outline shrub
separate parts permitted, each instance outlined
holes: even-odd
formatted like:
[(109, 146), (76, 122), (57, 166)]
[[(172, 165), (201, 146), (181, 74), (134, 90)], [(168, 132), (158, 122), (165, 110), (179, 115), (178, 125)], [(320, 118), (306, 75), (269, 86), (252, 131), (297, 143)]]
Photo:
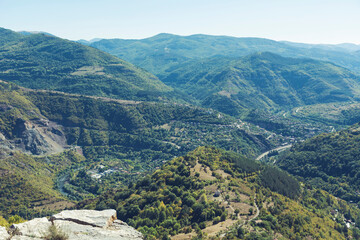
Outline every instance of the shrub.
[(68, 240), (69, 238), (69, 236), (58, 228), (53, 224), (49, 227), (48, 232), (42, 237), (46, 240)]
[(201, 222), (199, 225), (200, 229), (205, 229), (206, 227), (206, 223), (205, 222)]
[(220, 222), (221, 220), (220, 216), (218, 216), (214, 218), (213, 223), (214, 225)]

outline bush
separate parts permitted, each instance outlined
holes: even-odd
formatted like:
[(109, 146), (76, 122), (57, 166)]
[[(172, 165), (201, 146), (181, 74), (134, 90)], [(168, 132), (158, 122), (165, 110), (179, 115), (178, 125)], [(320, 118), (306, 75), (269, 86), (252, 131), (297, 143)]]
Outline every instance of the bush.
[(213, 223), (214, 225), (220, 222), (221, 220), (220, 216), (218, 216), (214, 218)]
[(46, 240), (68, 240), (69, 238), (69, 236), (65, 233), (63, 232), (53, 224), (49, 227), (48, 232), (42, 237)]
[(206, 227), (206, 223), (205, 222), (201, 222), (199, 225), (200, 229), (205, 229)]

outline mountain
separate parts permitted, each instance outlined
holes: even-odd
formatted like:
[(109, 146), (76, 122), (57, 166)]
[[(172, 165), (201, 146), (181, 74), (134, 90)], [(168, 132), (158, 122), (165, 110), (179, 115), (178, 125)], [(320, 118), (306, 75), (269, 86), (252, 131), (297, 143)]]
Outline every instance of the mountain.
[(24, 37), (20, 34), (10, 30), (2, 28), (0, 28), (0, 44), (1, 46), (5, 45), (10, 42), (17, 41), (22, 38)]
[(111, 97), (127, 99), (147, 99), (156, 100), (160, 97), (172, 96), (176, 95), (171, 88), (165, 85), (153, 75), (122, 60), (93, 48), (89, 47), (70, 41), (51, 36), (40, 34), (23, 35), (4, 29), (0, 29), (0, 57), (2, 60), (0, 63), (0, 79), (13, 82), (21, 86), (37, 89), (47, 89), (79, 94)]
[(210, 147), (200, 147), (186, 155), (172, 160), (168, 162), (158, 170), (126, 188), (114, 189), (95, 199), (85, 201), (78, 204), (78, 208), (90, 208), (100, 210), (112, 207), (116, 208), (119, 218), (143, 233), (146, 239), (168, 239), (170, 234), (172, 239), (218, 239), (219, 235), (227, 239), (345, 239), (351, 235), (355, 238), (359, 238), (359, 230), (354, 227), (349, 230), (345, 225), (344, 219), (359, 222), (360, 210), (333, 196), (323, 191), (311, 188), (310, 184), (302, 187), (294, 178), (276, 168), (263, 165), (237, 154)]
[(69, 167), (83, 161), (83, 157), (72, 151), (65, 151), (62, 153), (40, 157), (36, 157), (18, 152), (13, 152), (10, 156), (1, 158), (0, 165), (0, 215), (8, 218), (13, 215), (18, 215), (27, 219), (53, 213), (59, 210), (74, 206), (74, 202), (70, 200), (63, 195), (55, 188), (58, 174)]
[[(185, 37), (163, 34), (148, 40), (149, 45), (144, 44), (142, 49), (131, 47), (134, 54), (148, 54), (149, 46), (156, 43), (159, 49), (165, 44), (165, 48), (156, 55), (144, 55), (147, 64), (158, 72), (161, 81), (153, 75), (118, 58), (91, 47), (43, 34), (21, 34), (5, 29), (0, 30), (0, 225), (13, 223), (39, 216), (44, 216), (68, 207), (96, 209), (114, 208), (120, 218), (143, 233), (147, 239), (221, 238), (232, 239), (359, 239), (360, 210), (355, 206), (359, 201), (358, 188), (357, 138), (360, 127), (356, 125), (349, 129), (296, 144), (289, 153), (280, 153), (276, 164), (294, 174), (298, 179), (279, 169), (249, 159), (274, 148), (280, 134), (271, 133), (228, 115), (240, 116), (245, 110), (261, 117), (262, 110), (289, 110), (293, 107), (311, 104), (314, 112), (320, 103), (357, 101), (359, 97), (359, 77), (348, 70), (330, 62), (301, 58), (290, 58), (267, 52), (258, 52), (263, 48), (270, 48), (274, 51), (293, 52), (299, 48), (270, 40), (248, 38), (243, 48), (236, 48), (238, 39), (232, 37), (226, 44), (223, 37), (210, 37), (203, 35)], [(357, 46), (336, 46), (339, 54), (341, 48), (354, 55)], [(339, 122), (357, 108), (354, 102), (354, 107), (338, 116)], [(204, 107), (188, 105), (194, 99)], [(295, 131), (287, 118), (288, 127), (289, 132)], [(326, 46), (322, 46), (321, 51), (333, 51)], [(139, 40), (128, 40), (136, 45)], [(245, 52), (250, 55), (238, 57)]]
[(279, 159), (276, 164), (280, 167), (295, 175), (300, 177), (315, 187), (320, 187), (343, 199), (357, 203), (360, 201), (359, 191), (360, 177), (360, 160), (359, 156), (360, 138), (360, 125), (356, 124), (349, 128), (338, 132), (327, 134), (323, 134), (310, 139), (302, 143), (297, 144), (293, 146), (289, 153)]
[(125, 185), (159, 168), (163, 163), (194, 149), (201, 145), (213, 145), (238, 152), (253, 157), (271, 148), (272, 144), (261, 135), (252, 134), (237, 128), (236, 122), (233, 118), (212, 110), (178, 104), (131, 101), (85, 96), (22, 88), (12, 83), (0, 82), (0, 215), (7, 217), (16, 214), (26, 219), (36, 216), (41, 216), (72, 205), (72, 201), (94, 197), (112, 188)]
[(150, 38), (138, 40), (112, 39), (103, 39), (89, 45), (112, 54), (126, 60), (155, 74), (161, 73), (170, 67), (183, 63), (191, 59), (198, 59), (207, 58), (219, 55), (226, 56), (243, 56), (266, 49), (275, 52), (278, 48), (285, 52), (285, 49), (291, 50), (292, 48), (284, 44), (271, 40), (256, 38), (249, 38), (239, 39), (231, 37), (220, 36), (194, 35), (186, 37), (163, 33)]
[(58, 153), (64, 151), (66, 144), (65, 134), (62, 127), (54, 122), (48, 120), (45, 116), (41, 114), (39, 108), (35, 106), (18, 86), (14, 84), (0, 81), (0, 146), (1, 152), (0, 157), (8, 156), (11, 151), (19, 151), (23, 153), (39, 155), (54, 153)]
[(341, 52), (346, 51), (350, 53), (353, 52), (360, 50), (360, 45), (355, 44), (351, 43), (333, 44), (312, 44), (298, 43), (286, 41), (281, 41), (291, 46), (299, 47), (309, 49), (320, 49), (330, 51), (336, 51)]
[(102, 38), (93, 38), (95, 39), (87, 40), (81, 39), (75, 42), (78, 42), (85, 45), (90, 45), (92, 43), (102, 40)]
[(270, 109), (280, 108), (287, 109), (298, 106), (320, 103), (336, 102), (358, 100), (360, 92), (359, 77), (348, 70), (330, 63), (311, 59), (297, 58), (288, 58), (268, 52), (254, 54), (240, 58), (229, 58), (219, 57), (189, 62), (169, 68), (164, 74), (158, 76), (162, 81), (170, 86), (180, 89), (199, 100), (203, 106), (210, 107), (232, 115), (238, 115), (243, 111), (251, 108)]
[(338, 45), (324, 45), (302, 44), (275, 41), (262, 38), (240, 38), (224, 36), (215, 36), (199, 34), (188, 36), (181, 36), (163, 33), (153, 37), (137, 40), (113, 39), (103, 39), (89, 45), (112, 54), (143, 68), (151, 72), (156, 75), (163, 73), (166, 69), (189, 60), (208, 58), (216, 56), (239, 57), (259, 52), (272, 52), (287, 57), (313, 58), (318, 60), (329, 61), (360, 74), (360, 56), (354, 52), (359, 49), (359, 46), (346, 44)]
[(17, 33), (19, 33), (26, 36), (28, 35), (35, 34), (42, 34), (55, 37), (56, 36), (47, 32), (39, 31), (20, 31)]

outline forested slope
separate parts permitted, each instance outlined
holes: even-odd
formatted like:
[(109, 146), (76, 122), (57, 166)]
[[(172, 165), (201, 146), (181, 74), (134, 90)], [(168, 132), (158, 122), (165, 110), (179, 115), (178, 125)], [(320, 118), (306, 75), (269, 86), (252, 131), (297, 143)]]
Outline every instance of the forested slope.
[[(174, 239), (183, 239), (191, 237), (198, 239), (209, 237), (217, 240), (223, 232), (226, 239), (303, 239), (307, 238), (328, 239), (345, 239), (350, 235), (359, 238), (359, 230), (354, 228), (350, 230), (346, 227), (343, 219), (357, 219), (360, 215), (358, 209), (350, 207), (345, 201), (338, 200), (324, 191), (313, 190), (307, 186), (301, 189), (300, 184), (292, 177), (278, 169), (262, 165), (237, 154), (210, 147), (200, 147), (186, 155), (168, 162), (159, 170), (126, 188), (112, 190), (98, 198), (80, 203), (77, 207), (96, 208), (94, 209), (116, 208), (119, 218), (127, 222), (145, 234), (147, 239), (167, 239), (169, 234)], [(339, 209), (338, 218), (335, 222), (329, 212), (335, 208)]]
[(24, 35), (4, 29), (0, 29), (0, 57), (2, 60), (0, 63), (0, 79), (13, 82), (21, 86), (37, 89), (47, 89), (73, 93), (129, 99), (145, 99), (158, 100), (159, 97), (172, 98), (176, 95), (171, 88), (165, 85), (153, 75), (131, 64), (111, 55), (90, 47), (85, 46), (74, 42), (43, 34), (38, 34)]
[[(21, 88), (12, 83), (0, 82), (0, 114), (1, 132), (0, 137), (1, 177), (4, 202), (10, 188), (16, 198), (3, 205), (4, 216), (16, 212), (13, 206), (25, 206), (30, 209), (36, 202), (56, 201), (62, 198), (59, 191), (72, 200), (91, 198), (113, 187), (126, 184), (153, 171), (165, 162), (194, 149), (201, 145), (214, 145), (253, 156), (271, 147), (270, 143), (262, 136), (253, 135), (237, 128), (234, 119), (215, 111), (186, 105), (127, 101), (106, 98), (104, 99), (44, 91), (37, 91)], [(78, 153), (82, 160), (76, 160), (77, 157), (60, 157), (68, 151)], [(22, 217), (27, 217), (35, 213), (24, 212), (24, 208), (20, 208)], [(25, 187), (35, 194), (26, 194)], [(95, 178), (96, 173), (101, 179)]]
[(236, 115), (249, 109), (288, 109), (292, 107), (321, 103), (338, 102), (358, 100), (360, 92), (359, 77), (348, 70), (330, 63), (309, 59), (288, 58), (267, 52), (250, 55), (242, 58), (226, 58), (220, 57), (190, 62), (170, 68), (163, 74), (159, 76), (162, 81), (169, 85), (182, 90), (199, 100), (203, 106), (210, 107), (229, 114)]
[(360, 141), (360, 126), (357, 124), (348, 129), (333, 133), (320, 135), (301, 143), (295, 145), (288, 154), (281, 158), (277, 163), (278, 166), (297, 176), (304, 177), (305, 181), (317, 187), (320, 187), (341, 198), (353, 201), (357, 203), (360, 201), (359, 189), (360, 181), (360, 161), (359, 157)]

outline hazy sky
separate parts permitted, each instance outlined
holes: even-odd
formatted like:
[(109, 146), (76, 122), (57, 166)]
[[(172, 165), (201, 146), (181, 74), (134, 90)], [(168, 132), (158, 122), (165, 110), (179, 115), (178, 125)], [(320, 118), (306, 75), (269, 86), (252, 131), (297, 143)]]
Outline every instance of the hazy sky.
[(48, 32), (60, 37), (73, 40), (98, 38), (146, 38), (163, 32), (184, 35), (188, 35), (200, 33), (215, 35), (226, 35), (240, 37), (262, 37), (277, 40), (283, 40), (312, 43), (335, 43), (350, 42), (360, 44), (360, 0), (130, 0), (126, 1), (122, 0), (0, 0), (0, 27), (16, 30), (41, 31)]

